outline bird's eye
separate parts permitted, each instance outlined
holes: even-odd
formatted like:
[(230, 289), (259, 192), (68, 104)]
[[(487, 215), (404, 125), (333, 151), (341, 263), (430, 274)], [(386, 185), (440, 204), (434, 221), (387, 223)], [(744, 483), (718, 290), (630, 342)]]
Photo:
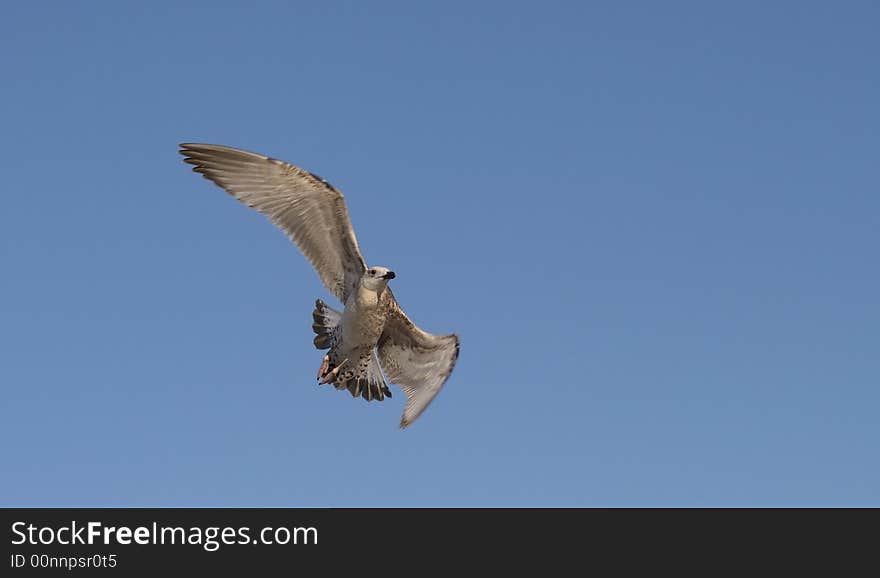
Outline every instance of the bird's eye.
[(370, 272), (371, 275), (375, 275), (376, 274), (376, 270), (375, 269), (371, 269)]

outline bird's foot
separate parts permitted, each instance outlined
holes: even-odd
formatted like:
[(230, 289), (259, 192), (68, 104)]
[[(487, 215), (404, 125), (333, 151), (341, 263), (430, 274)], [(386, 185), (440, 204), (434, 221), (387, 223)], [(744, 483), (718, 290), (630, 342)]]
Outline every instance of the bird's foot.
[(318, 371), (317, 376), (318, 381), (327, 374), (329, 370), (330, 360), (329, 355), (325, 355), (323, 358), (322, 363)]

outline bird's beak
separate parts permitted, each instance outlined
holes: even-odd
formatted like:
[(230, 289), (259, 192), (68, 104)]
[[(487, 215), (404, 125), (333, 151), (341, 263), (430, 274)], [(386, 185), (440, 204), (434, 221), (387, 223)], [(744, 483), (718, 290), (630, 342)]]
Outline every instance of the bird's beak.
[(395, 278), (396, 276), (396, 274), (392, 271), (390, 271), (383, 275), (383, 278), (390, 280)]

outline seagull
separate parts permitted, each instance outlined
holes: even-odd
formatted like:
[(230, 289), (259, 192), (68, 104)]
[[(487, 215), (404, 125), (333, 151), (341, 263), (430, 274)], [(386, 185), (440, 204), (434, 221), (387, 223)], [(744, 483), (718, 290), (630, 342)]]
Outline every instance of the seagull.
[(320, 350), (329, 350), (322, 358), (317, 377), (319, 384), (328, 384), (369, 401), (393, 397), (383, 375), (402, 388), (408, 399), (399, 426), (404, 429), (422, 414), (449, 378), (458, 358), (460, 341), (456, 334), (437, 335), (424, 331), (413, 323), (402, 310), (387, 283), (397, 275), (387, 267), (367, 265), (360, 251), (342, 193), (319, 176), (280, 160), (247, 151), (220, 145), (184, 143), (179, 146), (184, 162), (242, 203), (263, 214), (292, 240), (316, 270), (323, 284), (345, 307), (339, 312), (318, 298), (313, 313), (314, 346)]

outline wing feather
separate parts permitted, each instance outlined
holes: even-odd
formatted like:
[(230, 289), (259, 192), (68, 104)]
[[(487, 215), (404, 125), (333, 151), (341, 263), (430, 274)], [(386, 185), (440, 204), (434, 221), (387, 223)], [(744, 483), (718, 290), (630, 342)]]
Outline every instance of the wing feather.
[(294, 242), (317, 271), (323, 284), (344, 303), (366, 268), (364, 260), (359, 248), (342, 193), (320, 177), (283, 161), (242, 150), (218, 145), (184, 143), (179, 152), (185, 157), (184, 162), (193, 165), (193, 169), (225, 190), (239, 201), (265, 215)]
[(405, 428), (418, 418), (433, 400), (445, 383), (453, 370), (459, 354), (460, 340), (456, 334), (436, 335), (422, 330), (409, 319), (400, 307), (390, 290), (386, 289), (390, 297), (385, 327), (377, 345), (379, 360), (383, 370), (390, 381), (399, 385), (407, 396), (407, 402), (400, 424), (400, 428)]

